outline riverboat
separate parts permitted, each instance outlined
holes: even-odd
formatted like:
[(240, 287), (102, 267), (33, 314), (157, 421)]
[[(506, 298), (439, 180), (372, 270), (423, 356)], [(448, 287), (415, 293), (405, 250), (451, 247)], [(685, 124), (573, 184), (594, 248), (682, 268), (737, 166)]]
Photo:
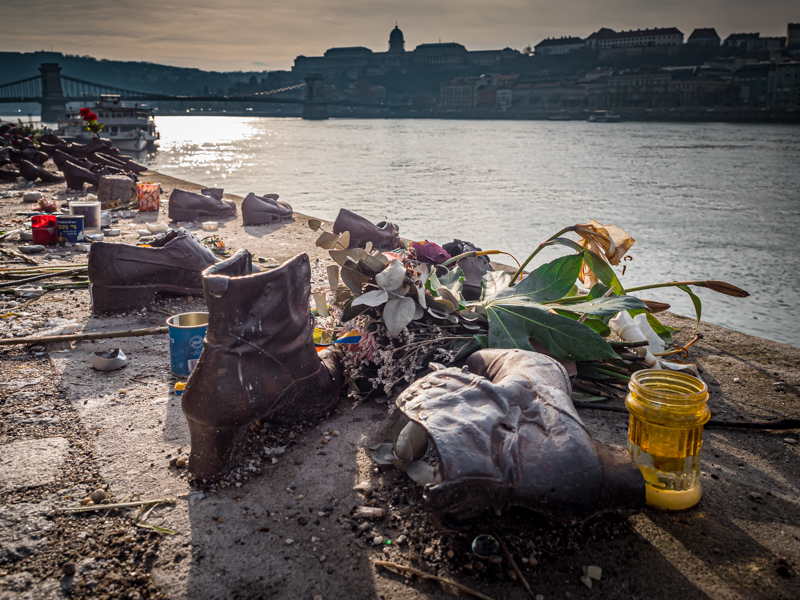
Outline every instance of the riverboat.
[[(92, 110), (96, 113), (98, 122), (104, 125), (103, 129), (99, 134), (100, 139), (109, 139), (115, 147), (125, 151), (139, 152), (156, 146), (160, 137), (156, 127), (152, 109), (145, 106), (136, 104), (129, 106), (120, 101), (119, 95), (111, 94), (102, 94), (99, 101), (95, 102)], [(64, 118), (59, 120), (56, 134), (63, 139), (80, 143), (88, 142), (94, 134), (85, 130), (82, 119), (77, 111), (68, 111)]]
[(620, 121), (620, 115), (606, 110), (597, 110), (590, 114), (588, 121), (590, 122), (611, 123)]

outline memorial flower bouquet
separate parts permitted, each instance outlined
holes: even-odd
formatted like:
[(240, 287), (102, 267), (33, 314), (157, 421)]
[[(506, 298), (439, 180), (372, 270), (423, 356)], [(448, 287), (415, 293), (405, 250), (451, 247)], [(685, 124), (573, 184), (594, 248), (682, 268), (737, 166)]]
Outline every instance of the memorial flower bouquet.
[(97, 135), (103, 130), (104, 124), (98, 122), (97, 120), (98, 116), (87, 107), (80, 108), (79, 114), (83, 120), (84, 129), (92, 134)]
[[(746, 291), (724, 282), (702, 280), (664, 283), (625, 289), (613, 267), (619, 265), (635, 240), (620, 228), (593, 221), (564, 228), (538, 246), (515, 271), (492, 270), (485, 255), (508, 254), (497, 250), (482, 251), (460, 241), (469, 251), (456, 253), (425, 240), (386, 253), (367, 248), (349, 248), (349, 232), (337, 235), (323, 231), (316, 244), (328, 250), (335, 264), (328, 267), (329, 293), (315, 295), (316, 308), (325, 307), (317, 322), (322, 343), (334, 344), (338, 338), (357, 340), (335, 345), (343, 357), (352, 397), (360, 399), (374, 393), (391, 397), (417, 378), (433, 362), (455, 366), (480, 348), (515, 348), (545, 353), (562, 362), (576, 381), (576, 388), (595, 396), (626, 384), (632, 373), (643, 368), (697, 369), (694, 365), (671, 360), (677, 355), (686, 358), (688, 345), (675, 346), (671, 330), (654, 316), (670, 305), (637, 298), (630, 293), (667, 286), (679, 288), (691, 296), (699, 325), (701, 311), (700, 300), (691, 290), (692, 285), (736, 297), (748, 296)], [(542, 249), (552, 246), (566, 247), (571, 253), (541, 265), (526, 274), (524, 269)], [(310, 226), (317, 230), (322, 225), (316, 219)]]

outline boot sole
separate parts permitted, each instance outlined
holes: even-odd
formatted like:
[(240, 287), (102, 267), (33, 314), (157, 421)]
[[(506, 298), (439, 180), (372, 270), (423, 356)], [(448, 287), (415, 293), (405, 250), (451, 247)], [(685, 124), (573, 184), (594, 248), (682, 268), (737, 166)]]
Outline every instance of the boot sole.
[(175, 221), (197, 221), (203, 218), (217, 218), (222, 219), (232, 217), (236, 215), (236, 211), (226, 214), (212, 213), (198, 210), (178, 208), (174, 208), (170, 204), (168, 211), (169, 218)]
[(185, 287), (166, 285), (109, 286), (105, 285), (90, 284), (89, 288), (92, 306), (94, 312), (113, 312), (140, 308), (154, 304), (158, 293), (186, 296), (202, 296), (204, 292), (200, 289), (188, 291)]
[(191, 446), (188, 469), (197, 478), (213, 481), (226, 474), (233, 463), (243, 443), (250, 424), (235, 428), (225, 427), (225, 428), (209, 426), (187, 419), (190, 432)]

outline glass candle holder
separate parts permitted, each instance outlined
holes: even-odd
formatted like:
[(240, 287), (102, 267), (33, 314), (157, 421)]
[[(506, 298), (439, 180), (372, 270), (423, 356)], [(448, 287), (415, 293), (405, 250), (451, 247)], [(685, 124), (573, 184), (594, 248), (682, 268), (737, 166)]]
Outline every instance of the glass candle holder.
[(695, 505), (701, 499), (700, 462), (704, 424), (710, 419), (710, 411), (707, 406), (708, 388), (704, 382), (688, 374), (666, 370), (641, 370), (633, 374), (629, 383), (629, 393), (626, 398), (626, 406), (630, 414), (628, 448), (646, 480), (646, 501), (648, 505), (669, 510), (681, 510)]

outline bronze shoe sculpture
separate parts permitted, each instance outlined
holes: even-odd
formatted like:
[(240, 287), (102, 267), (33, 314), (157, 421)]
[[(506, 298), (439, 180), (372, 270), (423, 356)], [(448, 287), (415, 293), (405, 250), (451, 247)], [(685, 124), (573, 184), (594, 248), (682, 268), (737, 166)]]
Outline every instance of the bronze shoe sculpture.
[(260, 225), (269, 224), (276, 221), (292, 217), (293, 212), (292, 208), (288, 203), (278, 200), (279, 196), (276, 194), (266, 194), (262, 196), (258, 196), (253, 193), (249, 193), (242, 202), (241, 211), (242, 213), (243, 225)]
[(627, 450), (595, 441), (579, 418), (570, 398), (571, 386), (566, 371), (555, 359), (530, 351), (490, 349), (479, 351), (470, 356), (464, 369), (442, 368), (417, 381), (398, 397), (397, 404), (406, 416), (424, 427), (437, 452), (434, 482), (426, 484), (423, 498), (425, 507), (447, 522), (453, 524), (478, 516), (488, 510), (520, 506), (554, 519), (582, 519), (607, 510), (641, 508), (645, 501), (645, 481)]
[[(461, 268), (465, 279), (463, 283), (462, 294), (465, 299), (470, 300), (479, 300), (482, 289), (482, 280), (483, 276), (486, 272), (494, 270), (490, 263), (489, 256), (477, 256), (461, 259), (455, 264)], [(474, 244), (457, 239), (452, 242), (443, 245), (443, 249), (453, 257), (467, 252), (480, 251)]]
[(201, 272), (218, 261), (214, 254), (199, 240), (187, 230), (181, 228), (170, 232), (150, 243), (148, 247), (116, 243), (96, 242), (92, 244), (88, 258), (88, 270), (90, 282), (90, 292), (93, 309), (98, 312), (120, 311), (141, 308), (152, 303), (158, 293), (200, 296), (203, 292)]
[(34, 164), (27, 160), (21, 160), (18, 165), (19, 171), (21, 176), (28, 181), (35, 181), (40, 178), (42, 182), (50, 183), (59, 183), (64, 181), (64, 178), (40, 166)]
[(192, 192), (178, 188), (174, 188), (169, 198), (168, 216), (175, 221), (196, 221), (202, 218), (224, 218), (234, 216), (236, 212), (236, 204), (232, 201), (222, 199), (220, 194), (210, 195)]
[(339, 364), (328, 351), (317, 353), (313, 339), (314, 322), (310, 309), (310, 263), (307, 254), (300, 254), (277, 268), (252, 275), (252, 256), (247, 250), (239, 250), (232, 257), (209, 268), (203, 274), (203, 287), (209, 315), (208, 327), (201, 356), (190, 376), (182, 398), (182, 408), (188, 422), (191, 436), (191, 451), (188, 468), (196, 477), (207, 480), (218, 479), (232, 465), (250, 424), (258, 419), (273, 423), (295, 423), (323, 416), (338, 400), (342, 379)]
[(364, 248), (368, 242), (372, 242), (373, 248), (378, 249), (396, 249), (402, 245), (399, 238), (397, 226), (390, 222), (384, 221), (374, 224), (368, 220), (346, 209), (340, 209), (333, 227), (334, 233), (339, 234), (349, 231), (350, 237), (349, 248)]
[(102, 175), (111, 173), (105, 169), (92, 171), (72, 162), (68, 160), (63, 165), (61, 169), (63, 174), (66, 179), (67, 187), (76, 190), (82, 190), (84, 185), (97, 186)]

